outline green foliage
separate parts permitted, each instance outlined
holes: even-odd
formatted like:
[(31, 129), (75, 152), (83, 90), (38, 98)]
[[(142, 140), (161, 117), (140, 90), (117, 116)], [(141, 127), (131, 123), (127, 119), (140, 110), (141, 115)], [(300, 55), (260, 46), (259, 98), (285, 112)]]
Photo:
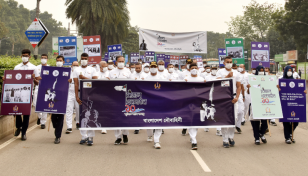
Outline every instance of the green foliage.
[(280, 34), (285, 41), (287, 41), (290, 36), (293, 37), (296, 44), (297, 48), (301, 50), (306, 51), (308, 42), (308, 17), (307, 19), (308, 13), (308, 1), (306, 0), (294, 0), (286, 2), (284, 11), (283, 9), (273, 14), (272, 17), (274, 19), (275, 23), (274, 27)]
[(208, 31), (207, 34), (207, 50), (208, 50), (207, 54), (207, 58), (218, 58), (218, 48), (225, 48), (225, 38), (233, 38), (233, 35), (231, 33), (227, 32), (226, 34), (222, 33), (217, 33), (210, 31)]
[(130, 55), (130, 53), (134, 53), (139, 52), (139, 36), (138, 31), (139, 33), (139, 27), (135, 26), (136, 27), (129, 27), (129, 31), (128, 35), (125, 39), (122, 44), (123, 46), (123, 50), (126, 52), (124, 53)]
[(79, 33), (83, 33), (84, 36), (99, 35), (101, 36), (101, 40), (102, 50), (103, 54), (107, 49), (107, 45), (117, 44), (121, 44), (128, 35), (130, 26), (129, 19), (129, 12), (127, 8), (127, 4), (126, 0), (93, 0), (89, 1), (79, 0), (66, 0), (67, 9), (66, 12), (67, 17), (72, 19), (72, 22), (77, 24)]

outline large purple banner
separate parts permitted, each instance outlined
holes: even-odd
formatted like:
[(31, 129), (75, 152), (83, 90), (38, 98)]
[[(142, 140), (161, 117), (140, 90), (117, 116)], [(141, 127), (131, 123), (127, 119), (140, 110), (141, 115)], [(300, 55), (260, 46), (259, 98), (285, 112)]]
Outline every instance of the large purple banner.
[(3, 81), (2, 92), (1, 111), (1, 115), (30, 115), (31, 113), (32, 96), (33, 84), (32, 73), (33, 75), (33, 70), (5, 70), (4, 75), (5, 80)]
[(41, 74), (42, 80), (40, 80), (36, 107), (36, 112), (46, 112), (58, 114), (65, 114), (66, 112), (67, 100), (68, 96), (69, 84), (68, 80), (70, 79), (71, 68), (57, 67), (42, 66)]
[(103, 128), (108, 129), (149, 129), (188, 128), (219, 127), (234, 127), (234, 107), (232, 103), (233, 95), (232, 80), (220, 80), (203, 83), (171, 82), (169, 81), (141, 81), (119, 80), (81, 80), (80, 95), (82, 102), (80, 110), (80, 119), (81, 129), (90, 129), (98, 130)]
[(278, 93), (280, 94), (280, 98), (283, 114), (283, 119), (279, 119), (280, 122), (306, 122), (306, 95), (304, 92), (305, 88), (306, 90), (305, 80), (289, 79), (281, 79), (279, 80), (279, 84), (281, 91)]
[(255, 68), (259, 65), (261, 65), (264, 67), (270, 67), (270, 46), (268, 42), (251, 42), (251, 68)]

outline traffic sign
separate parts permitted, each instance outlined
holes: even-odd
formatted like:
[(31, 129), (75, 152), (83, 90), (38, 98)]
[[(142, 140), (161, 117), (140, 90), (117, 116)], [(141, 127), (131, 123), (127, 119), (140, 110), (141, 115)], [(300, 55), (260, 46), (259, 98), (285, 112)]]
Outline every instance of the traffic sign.
[(42, 22), (39, 19), (35, 18), (34, 20), (28, 28), (25, 33), (30, 42), (34, 49), (38, 44), (38, 48), (47, 36), (48, 36), (49, 32)]

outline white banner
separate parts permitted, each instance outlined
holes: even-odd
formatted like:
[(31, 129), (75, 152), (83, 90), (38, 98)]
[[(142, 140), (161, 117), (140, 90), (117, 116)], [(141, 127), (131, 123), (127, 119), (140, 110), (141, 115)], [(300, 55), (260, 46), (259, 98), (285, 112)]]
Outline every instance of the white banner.
[(185, 53), (207, 53), (207, 32), (205, 31), (196, 32), (178, 33), (171, 33), (167, 32), (157, 31), (146, 29), (141, 29), (140, 27), (139, 32), (139, 50), (157, 51), (162, 52)]

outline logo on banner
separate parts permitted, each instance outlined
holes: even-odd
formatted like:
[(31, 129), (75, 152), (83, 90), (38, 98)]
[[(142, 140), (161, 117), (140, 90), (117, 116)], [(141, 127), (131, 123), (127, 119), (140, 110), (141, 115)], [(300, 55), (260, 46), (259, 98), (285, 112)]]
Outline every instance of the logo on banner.
[(209, 93), (209, 106), (207, 102), (208, 101), (203, 101), (200, 108), (200, 121), (203, 122), (206, 120), (211, 120), (215, 122), (216, 122), (215, 117), (216, 109), (214, 108), (215, 106), (213, 103), (213, 97), (214, 87), (214, 83), (213, 83)]
[(22, 76), (20, 73), (17, 73), (15, 76), (16, 79), (19, 80), (23, 77)]
[(59, 71), (58, 70), (54, 70), (53, 72), (53, 76), (57, 77), (59, 75)]
[(166, 45), (167, 41), (165, 37), (161, 36), (157, 33), (156, 35), (157, 37), (157, 45), (161, 47), (164, 47)]
[(237, 64), (237, 60), (234, 60), (234, 63)]
[(136, 108), (137, 105), (147, 105), (147, 99), (142, 99), (142, 92), (132, 92), (129, 88), (127, 91), (127, 85), (123, 85), (125, 86), (116, 86), (113, 88), (117, 91), (121, 91), (125, 92), (125, 110), (121, 111), (123, 112), (125, 116), (129, 116), (133, 115), (134, 116), (139, 115), (143, 116), (146, 114), (142, 111), (146, 110), (142, 108)]
[(65, 39), (65, 42), (68, 43), (69, 43), (69, 39)]
[(54, 107), (54, 103), (52, 102), (50, 102), (48, 106), (49, 108), (53, 108)]
[(18, 106), (16, 104), (13, 108), (13, 112), (18, 112)]
[(219, 52), (220, 53), (222, 53), (221, 49)]
[(298, 83), (298, 87), (304, 87), (304, 83)]
[(254, 44), (252, 44), (252, 47), (256, 47), (256, 45)]
[(271, 111), (269, 107), (268, 107), (264, 110), (266, 110), (266, 113), (271, 113)]
[(238, 44), (241, 44), (241, 41), (238, 41)]
[(12, 74), (7, 74), (6, 77), (6, 79), (12, 79)]
[(232, 40), (232, 44), (234, 45), (236, 43), (235, 40)]
[(223, 53), (226, 53), (226, 50), (223, 50)]
[(264, 45), (265, 48), (269, 47), (267, 46), (269, 45)]
[(261, 48), (262, 46), (262, 44), (258, 44), (258, 47)]
[(96, 41), (99, 41), (99, 38), (96, 38)]
[(293, 110), (291, 113), (291, 117), (295, 117), (296, 115), (296, 114)]
[(161, 88), (161, 84), (159, 84), (158, 81), (155, 85), (154, 83), (154, 87), (157, 91), (158, 90)]
[(90, 42), (93, 42), (93, 38), (90, 38)]
[(293, 88), (295, 87), (295, 84), (292, 80), (289, 84), (290, 87)]
[(261, 62), (258, 64), (262, 66), (262, 63)]
[(66, 62), (69, 63), (70, 63), (70, 59), (66, 59)]

